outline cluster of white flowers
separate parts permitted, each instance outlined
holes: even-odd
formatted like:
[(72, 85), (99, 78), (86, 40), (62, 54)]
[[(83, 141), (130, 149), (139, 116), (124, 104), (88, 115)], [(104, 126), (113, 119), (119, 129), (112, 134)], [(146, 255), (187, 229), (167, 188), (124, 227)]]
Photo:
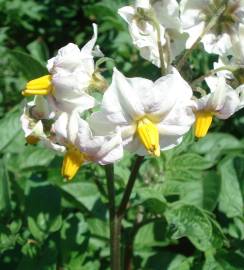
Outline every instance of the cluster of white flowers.
[[(173, 0), (137, 0), (134, 5), (121, 8), (118, 12), (129, 25), (129, 29), (134, 45), (139, 49), (141, 56), (159, 67), (164, 66), (164, 73), (156, 82), (143, 78), (127, 78), (114, 67), (112, 81), (109, 87), (95, 65), (94, 56), (103, 56), (98, 46), (95, 46), (97, 38), (97, 27), (94, 23), (94, 37), (80, 50), (76, 45), (71, 43), (59, 50), (56, 56), (48, 61), (47, 66), (49, 74), (28, 82), (22, 94), (26, 96), (35, 96), (34, 100), (28, 103), (25, 108), (21, 120), (27, 143), (34, 144), (41, 142), (46, 146), (64, 155), (62, 174), (68, 180), (72, 179), (82, 164), (86, 162), (96, 162), (102, 165), (115, 162), (123, 157), (124, 149), (142, 156), (147, 155), (160, 156), (160, 151), (171, 149), (181, 142), (184, 134), (188, 132), (195, 122), (195, 135), (199, 138), (206, 135), (214, 116), (221, 119), (226, 119), (244, 106), (244, 80), (242, 75), (244, 62), (244, 0), (183, 0), (179, 1)], [(186, 51), (194, 48), (197, 42), (202, 42), (206, 52), (219, 55), (219, 62), (214, 64), (219, 71), (205, 79), (211, 92), (197, 99), (193, 94), (193, 86), (182, 78), (182, 70), (177, 70), (177, 61)], [(91, 91), (94, 87), (104, 91), (101, 103), (94, 98)], [(238, 66), (233, 74), (229, 69), (225, 71), (220, 71), (226, 66)], [(92, 110), (96, 105), (96, 111)]]

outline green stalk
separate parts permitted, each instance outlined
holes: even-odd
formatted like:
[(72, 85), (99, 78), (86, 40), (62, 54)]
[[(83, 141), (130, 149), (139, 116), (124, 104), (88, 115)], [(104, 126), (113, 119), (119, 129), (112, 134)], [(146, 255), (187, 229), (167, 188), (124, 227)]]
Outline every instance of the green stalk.
[(242, 66), (234, 65), (225, 65), (227, 66), (219, 67), (220, 68), (210, 70), (209, 72), (193, 80), (191, 83), (192, 86), (195, 86), (201, 82), (206, 78), (210, 76), (212, 76), (221, 71), (225, 71), (225, 70), (227, 71), (234, 72), (239, 69), (243, 67)]
[(180, 71), (186, 62), (189, 56), (192, 52), (198, 45), (201, 41), (205, 34), (206, 34), (214, 27), (222, 13), (223, 13), (226, 7), (225, 5), (225, 1), (223, 1), (223, 3), (217, 12), (215, 16), (213, 16), (209, 23), (206, 26), (202, 33), (198, 38), (193, 44), (190, 49), (186, 50), (182, 57), (179, 60), (177, 66), (176, 64), (176, 68)]
[(113, 165), (106, 165), (105, 168), (107, 181), (107, 185), (109, 202), (109, 211), (110, 233), (110, 251), (111, 261), (110, 259), (111, 270), (121, 270), (121, 260), (120, 247), (121, 223), (118, 219), (116, 214), (115, 197), (114, 173), (114, 169)]
[(107, 181), (108, 196), (109, 200), (109, 210), (110, 232), (110, 243), (111, 265), (111, 270), (121, 270), (121, 223), (126, 211), (128, 202), (138, 174), (139, 169), (145, 157), (137, 156), (136, 160), (133, 167), (122, 199), (119, 207), (116, 212), (115, 197), (114, 174), (114, 169), (113, 165), (105, 165), (105, 169)]
[(128, 202), (136, 180), (140, 167), (143, 162), (144, 158), (144, 156), (137, 156), (136, 160), (132, 169), (128, 182), (119, 207), (117, 212), (117, 216), (121, 219), (123, 218), (127, 207)]

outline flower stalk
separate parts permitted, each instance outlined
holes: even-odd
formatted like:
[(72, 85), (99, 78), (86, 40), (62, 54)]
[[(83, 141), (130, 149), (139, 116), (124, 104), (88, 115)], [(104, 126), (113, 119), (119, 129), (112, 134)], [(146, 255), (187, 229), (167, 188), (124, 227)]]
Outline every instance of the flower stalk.
[(125, 214), (130, 197), (141, 165), (144, 159), (144, 156), (137, 156), (136, 160), (133, 167), (126, 187), (120, 204), (116, 211), (115, 199), (116, 193), (115, 195), (114, 176), (114, 169), (113, 165), (109, 165), (105, 166), (109, 202), (109, 210), (110, 232), (110, 239), (111, 269), (114, 270), (121, 270), (122, 265), (121, 264), (121, 236), (122, 220)]
[(188, 50), (186, 50), (182, 57), (179, 60), (176, 66), (176, 68), (180, 71), (181, 71), (189, 56), (191, 54), (201, 41), (204, 36), (214, 27), (217, 22), (219, 18), (225, 10), (226, 6), (226, 5), (225, 1), (223, 1), (215, 16), (212, 17), (212, 18), (206, 26), (201, 34)]
[(205, 74), (193, 80), (191, 83), (192, 86), (195, 86), (200, 83), (206, 78), (210, 76), (212, 76), (219, 72), (224, 71), (229, 71), (233, 73), (234, 72), (244, 67), (240, 65), (228, 65), (214, 69), (211, 70)]

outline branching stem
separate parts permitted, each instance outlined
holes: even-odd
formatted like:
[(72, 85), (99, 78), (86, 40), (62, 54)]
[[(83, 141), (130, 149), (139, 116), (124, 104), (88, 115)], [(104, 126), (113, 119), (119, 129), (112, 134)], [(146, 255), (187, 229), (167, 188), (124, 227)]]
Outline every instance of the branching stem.
[(234, 72), (239, 69), (244, 67), (244, 66), (231, 65), (228, 65), (214, 69), (211, 70), (205, 74), (193, 80), (191, 83), (192, 86), (195, 86), (201, 82), (206, 78), (210, 76), (212, 76), (219, 72), (223, 71), (227, 71)]
[(225, 2), (224, 0), (223, 3), (219, 9), (216, 13), (216, 15), (212, 17), (212, 18), (209, 22), (204, 29), (202, 33), (188, 50), (186, 50), (182, 57), (179, 60), (177, 66), (176, 64), (176, 68), (180, 71), (186, 62), (189, 56), (192, 52), (198, 45), (201, 41), (204, 36), (214, 27), (222, 13), (223, 13), (226, 7)]

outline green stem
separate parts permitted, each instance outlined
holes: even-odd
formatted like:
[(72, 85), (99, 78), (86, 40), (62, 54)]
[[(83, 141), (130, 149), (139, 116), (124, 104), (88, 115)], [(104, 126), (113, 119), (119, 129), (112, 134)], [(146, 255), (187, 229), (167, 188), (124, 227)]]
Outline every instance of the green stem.
[(115, 197), (114, 174), (114, 170), (113, 165), (108, 165), (105, 167), (107, 182), (108, 193), (109, 203), (110, 237), (110, 241), (111, 263), (111, 270), (121, 270), (121, 244), (120, 246), (121, 238), (121, 223), (126, 211), (127, 205), (130, 198), (131, 193), (135, 183), (136, 178), (138, 174), (139, 169), (144, 159), (145, 158), (141, 156), (137, 156), (136, 160), (133, 167), (126, 187), (119, 207), (116, 212)]
[(105, 168), (107, 181), (107, 185), (109, 202), (109, 210), (110, 232), (110, 247), (111, 261), (110, 259), (111, 270), (121, 270), (121, 260), (120, 247), (121, 223), (118, 219), (116, 214), (115, 197), (114, 175), (114, 169), (113, 165), (106, 165)]
[(176, 68), (180, 71), (184, 65), (187, 59), (192, 52), (198, 45), (201, 41), (205, 34), (206, 34), (214, 27), (222, 13), (223, 13), (226, 7), (225, 5), (225, 1), (223, 1), (223, 3), (219, 9), (218, 10), (215, 16), (213, 16), (209, 23), (206, 26), (202, 33), (198, 38), (193, 44), (190, 49), (186, 50), (182, 57), (179, 60), (177, 66), (176, 64)]
[(145, 156), (137, 156), (128, 181), (127, 185), (124, 192), (123, 197), (121, 201), (120, 205), (118, 209), (117, 214), (119, 218), (123, 218), (123, 217), (125, 213), (130, 196), (135, 183), (136, 178), (141, 165), (143, 163), (144, 157)]
[(227, 65), (225, 66), (214, 69), (211, 70), (205, 74), (195, 79), (191, 82), (191, 85), (194, 86), (200, 83), (201, 82), (206, 78), (210, 76), (212, 76), (216, 74), (218, 72), (227, 70), (226, 71), (234, 72), (239, 69), (243, 67), (241, 66)]

